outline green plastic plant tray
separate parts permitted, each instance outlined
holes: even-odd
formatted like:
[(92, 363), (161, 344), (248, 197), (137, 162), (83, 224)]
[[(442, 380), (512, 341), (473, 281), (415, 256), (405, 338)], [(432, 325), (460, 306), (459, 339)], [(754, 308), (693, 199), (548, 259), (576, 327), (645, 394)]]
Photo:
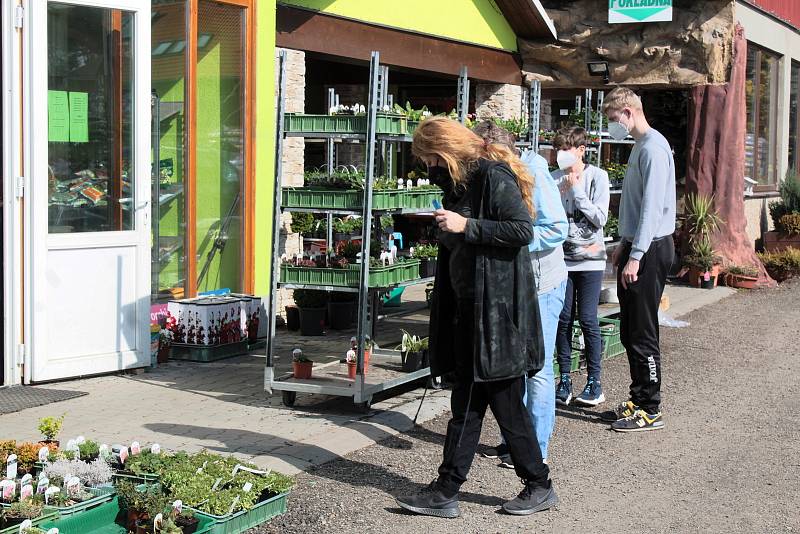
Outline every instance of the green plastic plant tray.
[(428, 209), (433, 211), (432, 201), (435, 200), (441, 201), (442, 194), (441, 190), (435, 189), (412, 189), (405, 191), (405, 208), (412, 209)]
[[(390, 210), (399, 209), (404, 207), (404, 190), (374, 190), (372, 196), (372, 210)], [(361, 199), (359, 196), (359, 207), (361, 204)]]
[(270, 498), (257, 504), (251, 509), (224, 516), (217, 516), (205, 513), (199, 510), (191, 509), (196, 513), (196, 517), (210, 519), (212, 523), (210, 529), (205, 532), (212, 534), (240, 534), (286, 512), (287, 508), (287, 499), (288, 493), (283, 493)]
[(407, 133), (407, 135), (413, 135), (419, 125), (419, 121), (416, 121), (408, 120)]
[[(360, 276), (360, 265), (353, 264), (346, 269), (316, 268), (308, 267), (297, 267), (286, 264), (281, 264), (280, 282), (284, 284), (295, 284), (321, 286), (346, 287), (358, 287)], [(419, 261), (409, 261), (385, 267), (370, 268), (368, 287), (387, 287), (408, 280), (419, 278)]]
[(55, 511), (62, 517), (84, 512), (97, 506), (109, 502), (114, 498), (116, 493), (113, 487), (108, 488), (91, 488), (87, 490), (94, 495), (94, 497), (70, 506), (59, 507), (57, 506), (45, 506), (46, 509)]
[[(117, 523), (118, 518), (122, 519), (118, 498), (115, 497), (112, 501), (102, 504), (83, 513), (52, 520), (48, 520), (41, 523), (41, 528), (45, 530), (55, 527), (59, 529), (59, 534), (125, 534), (129, 531), (125, 526)], [(198, 521), (197, 534), (207, 534), (213, 526), (213, 520), (198, 515)]]
[[(57, 512), (49, 511), (45, 511), (42, 516), (33, 520), (32, 522), (34, 527), (40, 527), (54, 518), (58, 516)], [(20, 530), (19, 525), (14, 525), (0, 530), (0, 534), (18, 534)]]
[[(302, 114), (286, 114), (284, 126), (285, 132), (311, 135), (316, 134), (366, 134), (367, 128), (367, 115), (324, 115)], [(376, 134), (405, 135), (409, 134), (409, 120), (401, 115), (378, 113), (376, 117)]]
[(287, 208), (332, 209), (356, 209), (362, 206), (363, 191), (356, 190), (312, 188), (294, 188), (284, 187), (282, 190), (282, 207)]
[(115, 481), (120, 480), (124, 480), (132, 483), (136, 485), (147, 484), (154, 484), (159, 482), (160, 478), (159, 474), (153, 474), (143, 473), (138, 475), (133, 473), (120, 471), (113, 474), (113, 478)]

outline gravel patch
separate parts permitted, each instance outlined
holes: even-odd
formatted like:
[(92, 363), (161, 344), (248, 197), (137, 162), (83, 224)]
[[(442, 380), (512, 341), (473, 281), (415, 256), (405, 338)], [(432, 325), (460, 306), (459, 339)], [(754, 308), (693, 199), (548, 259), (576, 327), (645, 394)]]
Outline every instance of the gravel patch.
[[(417, 489), (432, 481), (439, 462), (448, 415), (301, 474), (289, 501), (289, 512), (250, 534), (328, 532), (344, 533), (473, 532), (653, 532), (706, 532), (745, 533), (800, 532), (800, 493), (796, 484), (800, 470), (800, 435), (793, 416), (800, 412), (800, 349), (797, 342), (800, 320), (800, 283), (790, 283), (770, 291), (743, 292), (684, 317), (692, 325), (684, 329), (662, 329), (665, 430), (650, 433), (616, 434), (595, 419), (592, 411), (560, 408), (550, 458), (554, 484), (561, 500), (557, 509), (527, 517), (511, 517), (498, 511), (504, 501), (514, 497), (521, 487), (513, 471), (498, 468), (493, 460), (476, 457), (461, 496), (462, 517), (451, 520), (415, 516), (399, 511), (392, 496)], [(608, 402), (600, 410), (626, 397), (629, 378), (625, 357), (605, 363), (603, 383)], [(499, 432), (492, 416), (486, 416), (481, 443), (486, 447), (498, 443)], [(585, 374), (574, 378), (576, 389), (583, 386)]]

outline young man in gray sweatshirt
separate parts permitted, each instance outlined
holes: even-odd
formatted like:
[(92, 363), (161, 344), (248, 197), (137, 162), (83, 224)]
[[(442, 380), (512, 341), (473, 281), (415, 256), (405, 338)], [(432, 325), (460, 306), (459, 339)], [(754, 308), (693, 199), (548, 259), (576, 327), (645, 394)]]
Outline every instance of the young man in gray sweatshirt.
[(631, 135), (636, 142), (630, 156), (624, 181), (620, 208), (619, 231), (622, 241), (612, 260), (617, 269), (618, 294), (621, 310), (621, 336), (628, 355), (631, 375), (630, 399), (602, 415), (616, 432), (631, 432), (661, 429), (665, 426), (660, 409), (660, 391), (662, 382), (658, 314), (660, 302), (667, 276), (674, 259), (674, 247), (672, 236), (676, 226), (675, 166), (671, 148), (662, 134), (650, 127), (645, 117), (640, 98), (628, 88), (617, 88), (608, 95), (604, 102), (603, 111), (609, 120), (609, 135), (619, 140)]

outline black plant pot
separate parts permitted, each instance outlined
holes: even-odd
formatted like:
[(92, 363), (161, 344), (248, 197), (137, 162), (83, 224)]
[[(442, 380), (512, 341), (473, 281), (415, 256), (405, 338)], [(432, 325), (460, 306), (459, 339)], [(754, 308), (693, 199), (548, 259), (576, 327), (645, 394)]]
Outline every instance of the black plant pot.
[(326, 308), (300, 308), (300, 333), (304, 336), (320, 336), (324, 335), (324, 327)]
[(296, 331), (300, 329), (300, 310), (295, 306), (285, 306), (286, 314), (286, 319), (287, 329), (291, 331)]
[(704, 289), (714, 289), (716, 284), (716, 278), (715, 276), (711, 276), (708, 280), (703, 279), (701, 282), (701, 288)]
[(415, 372), (427, 366), (427, 351), (421, 351), (419, 352), (412, 352), (406, 353), (403, 363), (403, 372)]
[(353, 323), (353, 308), (355, 308), (355, 302), (328, 302), (328, 316), (330, 323), (330, 328), (334, 330), (345, 330), (351, 327)]
[(421, 261), (420, 268), (420, 273), (422, 278), (430, 278), (435, 277), (437, 262), (437, 258), (429, 258)]

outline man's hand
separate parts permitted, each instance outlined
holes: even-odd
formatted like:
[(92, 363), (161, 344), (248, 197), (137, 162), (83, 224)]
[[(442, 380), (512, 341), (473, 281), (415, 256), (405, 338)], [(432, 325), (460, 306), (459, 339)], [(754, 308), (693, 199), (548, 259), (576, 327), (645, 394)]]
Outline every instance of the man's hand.
[(434, 212), (437, 224), (441, 230), (451, 233), (464, 233), (466, 226), (467, 220), (468, 219), (454, 212), (442, 209), (439, 209)]
[(622, 255), (622, 251), (623, 247), (621, 242), (614, 249), (611, 260), (613, 269), (615, 270), (619, 268), (619, 262)]
[(627, 289), (629, 284), (635, 283), (638, 279), (638, 273), (640, 262), (630, 257), (622, 272), (620, 277), (623, 288)]

